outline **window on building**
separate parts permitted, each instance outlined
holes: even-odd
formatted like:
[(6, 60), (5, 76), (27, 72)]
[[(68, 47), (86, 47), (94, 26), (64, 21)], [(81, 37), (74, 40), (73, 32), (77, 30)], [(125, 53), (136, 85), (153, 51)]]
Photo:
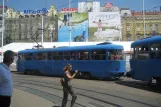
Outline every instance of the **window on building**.
[(124, 55), (122, 50), (108, 50), (108, 60), (124, 60)]
[(140, 38), (141, 40), (141, 36), (139, 35), (136, 36), (138, 41)]
[(0, 28), (2, 28), (2, 23), (0, 23)]
[(158, 32), (159, 28), (158, 24), (155, 25), (156, 29), (156, 32)]
[(133, 59), (141, 60), (145, 60), (149, 58), (149, 46), (147, 45), (145, 46), (141, 46), (135, 47), (135, 54), (134, 52), (135, 56), (134, 55), (135, 58)]
[(130, 25), (127, 25), (127, 31), (130, 31)]
[(80, 60), (90, 60), (90, 52), (88, 51), (80, 51), (78, 52), (77, 53), (77, 59)]
[(24, 53), (25, 59), (26, 60), (32, 60), (33, 54), (31, 53), (26, 53), (25, 55)]
[(64, 52), (64, 60), (75, 60), (75, 52)]
[(131, 36), (127, 36), (127, 41), (131, 41)]
[(140, 31), (140, 25), (137, 25), (137, 26), (136, 30), (139, 31)]
[(153, 29), (151, 24), (149, 27), (151, 32)]
[(19, 35), (19, 40), (21, 40), (21, 32)]
[(93, 60), (106, 60), (106, 50), (93, 50), (91, 54), (92, 61)]
[(155, 59), (161, 59), (161, 44), (155, 44), (151, 45), (151, 46), (150, 50), (151, 48), (150, 53), (150, 58)]
[(54, 52), (53, 55), (53, 59), (56, 60), (63, 60), (63, 52)]

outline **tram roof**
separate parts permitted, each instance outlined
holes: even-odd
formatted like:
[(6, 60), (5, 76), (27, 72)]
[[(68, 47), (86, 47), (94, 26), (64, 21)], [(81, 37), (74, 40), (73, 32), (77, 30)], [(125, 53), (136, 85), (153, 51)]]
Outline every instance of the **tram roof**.
[(161, 44), (161, 36), (151, 36), (153, 37), (145, 38), (141, 39), (133, 42), (131, 45), (131, 47), (141, 46), (151, 44)]
[(17, 52), (20, 53), (26, 53), (39, 52), (43, 52), (58, 51), (62, 52), (65, 51), (81, 51), (86, 50), (101, 49), (122, 49), (123, 50), (124, 49), (122, 45), (111, 44), (108, 44), (104, 45), (95, 45), (81, 46), (75, 46), (65, 47), (51, 48), (37, 49), (28, 49)]

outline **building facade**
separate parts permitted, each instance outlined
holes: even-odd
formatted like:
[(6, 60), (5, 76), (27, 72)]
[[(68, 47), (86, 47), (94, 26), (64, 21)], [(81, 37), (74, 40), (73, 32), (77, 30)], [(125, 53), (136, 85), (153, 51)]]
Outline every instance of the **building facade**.
[[(4, 40), (4, 44), (7, 44), (13, 42), (32, 42), (33, 40), (34, 37), (38, 43), (39, 42), (41, 41), (42, 27), (42, 14), (25, 14), (21, 12), (16, 12), (12, 9), (9, 9), (5, 18), (5, 27)], [(57, 16), (57, 12), (54, 6), (50, 6), (52, 7), (48, 10), (48, 13), (44, 14), (43, 17), (43, 22), (44, 30), (43, 35), (44, 33), (44, 39), (43, 37), (44, 42), (55, 41), (57, 41), (57, 26), (58, 22)]]
[[(142, 12), (137, 12), (133, 11), (131, 12), (129, 8), (123, 8), (119, 9), (116, 5), (114, 7), (112, 3), (107, 3), (102, 7), (100, 6), (100, 2), (95, 1), (95, 3), (89, 0), (86, 2), (79, 2), (78, 5), (78, 9), (76, 8), (72, 8), (69, 10), (69, 8), (63, 8), (61, 12), (57, 14), (57, 11), (54, 6), (51, 6), (47, 13), (43, 15), (43, 22), (44, 30), (43, 35), (44, 33), (43, 40), (45, 42), (57, 42), (58, 40), (58, 16), (62, 13), (66, 13), (66, 14), (70, 13), (68, 11), (71, 11), (75, 13), (79, 13), (96, 12), (96, 13), (103, 12), (119, 12), (121, 19), (121, 23), (122, 27), (118, 28), (120, 29), (121, 41), (132, 41), (140, 39), (144, 37), (144, 24)], [(38, 13), (31, 12), (32, 13), (30, 14), (25, 14), (25, 12), (15, 12), (14, 9), (7, 9), (6, 7), (5, 12), (5, 24), (4, 41), (4, 45), (13, 42), (33, 42), (34, 37), (37, 42), (41, 42), (42, 34), (42, 15), (40, 12)], [(156, 11), (152, 12), (145, 12), (145, 31), (146, 37), (148, 37), (154, 35), (161, 35), (161, 11)], [(2, 18), (1, 16), (0, 19), (0, 38), (1, 36)], [(2, 9), (0, 9), (0, 14), (2, 14)], [(64, 17), (63, 15), (61, 21), (63, 21), (62, 19), (65, 18), (65, 14)], [(89, 27), (88, 25), (87, 30), (89, 31)], [(0, 39), (0, 46), (1, 44), (1, 37)], [(30, 13), (30, 12), (31, 11), (26, 11)], [(88, 32), (88, 36), (89, 36), (89, 32)]]
[[(125, 41), (132, 41), (137, 40), (143, 38), (144, 38), (144, 24), (142, 12), (132, 12), (132, 16), (122, 16), (122, 40)], [(145, 33), (146, 37), (155, 36), (161, 35), (161, 11), (156, 11), (154, 12), (145, 12)]]

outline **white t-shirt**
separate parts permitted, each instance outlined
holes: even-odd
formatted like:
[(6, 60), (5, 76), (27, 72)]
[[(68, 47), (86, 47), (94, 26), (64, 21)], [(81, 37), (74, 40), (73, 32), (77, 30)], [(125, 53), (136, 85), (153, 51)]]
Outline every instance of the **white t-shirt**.
[(12, 96), (13, 90), (12, 78), (11, 73), (9, 67), (4, 64), (5, 63), (0, 63), (0, 95), (5, 96)]

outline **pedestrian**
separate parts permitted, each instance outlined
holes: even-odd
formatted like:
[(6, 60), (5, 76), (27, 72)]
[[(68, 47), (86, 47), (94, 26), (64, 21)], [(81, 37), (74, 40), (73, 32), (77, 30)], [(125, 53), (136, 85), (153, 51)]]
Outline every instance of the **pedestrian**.
[(9, 68), (12, 63), (13, 63), (14, 59), (14, 52), (9, 50), (5, 52), (4, 51), (4, 56), (3, 61), (4, 62), (0, 63), (0, 107), (10, 107), (11, 101), (11, 97), (13, 92), (12, 79), (11, 72)]
[(69, 92), (72, 97), (71, 106), (72, 107), (74, 107), (74, 104), (77, 98), (77, 97), (72, 87), (71, 81), (76, 75), (78, 71), (76, 70), (74, 74), (72, 76), (70, 72), (72, 70), (72, 66), (69, 64), (67, 64), (64, 68), (64, 79), (63, 92), (63, 96), (62, 107), (66, 107), (67, 102), (68, 98), (68, 96)]

